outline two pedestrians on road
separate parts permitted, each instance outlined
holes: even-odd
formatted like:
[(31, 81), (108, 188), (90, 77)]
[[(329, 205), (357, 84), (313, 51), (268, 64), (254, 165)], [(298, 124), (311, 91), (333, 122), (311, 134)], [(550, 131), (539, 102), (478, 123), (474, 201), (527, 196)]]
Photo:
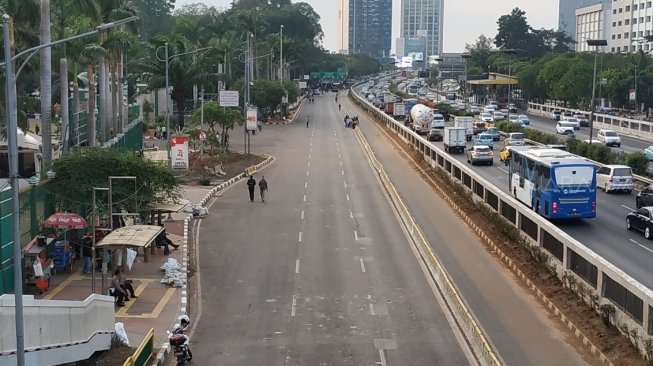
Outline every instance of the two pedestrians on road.
[[(267, 192), (268, 188), (268, 184), (263, 175), (262, 177), (258, 184), (259, 186), (260, 194), (262, 202), (265, 202), (265, 193)], [(254, 195), (256, 184), (257, 184), (255, 179), (251, 176), (250, 176), (247, 182), (247, 184), (249, 192), (250, 201), (253, 202), (254, 200)]]

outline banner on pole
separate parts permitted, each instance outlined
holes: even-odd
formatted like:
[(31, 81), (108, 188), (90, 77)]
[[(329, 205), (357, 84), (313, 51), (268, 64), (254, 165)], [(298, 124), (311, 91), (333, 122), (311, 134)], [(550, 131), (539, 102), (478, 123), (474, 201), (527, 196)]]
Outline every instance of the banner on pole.
[(257, 112), (258, 114), (257, 108), (253, 107), (248, 107), (246, 117), (246, 127), (247, 131), (255, 131), (258, 129), (257, 118)]
[(189, 160), (188, 156), (189, 152), (188, 136), (184, 135), (176, 135), (171, 137), (171, 148), (172, 170), (182, 170), (187, 171), (189, 168)]

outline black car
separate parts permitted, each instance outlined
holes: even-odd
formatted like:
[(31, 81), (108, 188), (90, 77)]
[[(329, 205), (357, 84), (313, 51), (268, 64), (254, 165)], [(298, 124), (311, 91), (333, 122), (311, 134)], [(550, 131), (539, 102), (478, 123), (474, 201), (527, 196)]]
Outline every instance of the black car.
[(643, 232), (646, 239), (653, 239), (653, 222), (651, 221), (653, 210), (653, 206), (646, 206), (635, 210), (629, 213), (626, 218), (626, 228), (629, 230), (637, 230)]
[(646, 206), (653, 206), (653, 185), (649, 185), (637, 194), (636, 199), (636, 208), (640, 208)]

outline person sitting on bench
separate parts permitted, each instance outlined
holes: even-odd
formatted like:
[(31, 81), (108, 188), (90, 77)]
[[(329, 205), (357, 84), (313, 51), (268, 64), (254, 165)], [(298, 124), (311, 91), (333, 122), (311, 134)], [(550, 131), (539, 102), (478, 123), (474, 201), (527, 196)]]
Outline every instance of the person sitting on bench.
[(164, 248), (164, 255), (169, 255), (170, 253), (169, 246), (171, 246), (175, 249), (178, 249), (179, 245), (175, 244), (169, 239), (167, 237), (165, 227), (157, 237), (155, 241), (156, 246), (159, 247), (163, 246)]
[(116, 269), (112, 278), (113, 296), (117, 298), (117, 306), (120, 307), (124, 306), (124, 299), (126, 298), (127, 294), (126, 290), (121, 287), (120, 282), (120, 270)]
[(139, 297), (135, 295), (135, 291), (132, 285), (132, 280), (126, 278), (123, 273), (120, 269), (116, 269), (115, 273), (118, 277), (119, 282), (120, 286), (125, 292), (125, 297), (124, 301), (129, 301), (130, 297), (129, 294), (131, 294), (131, 298), (137, 298)]

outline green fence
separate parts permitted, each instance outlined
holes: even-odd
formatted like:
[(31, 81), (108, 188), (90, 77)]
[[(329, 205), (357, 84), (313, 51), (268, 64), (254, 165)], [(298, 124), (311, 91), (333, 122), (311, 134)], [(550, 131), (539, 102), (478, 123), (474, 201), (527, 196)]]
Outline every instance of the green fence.
[[(128, 109), (128, 118), (129, 124), (123, 127), (123, 132), (116, 137), (106, 142), (101, 146), (122, 149), (126, 149), (132, 151), (138, 151), (142, 149), (143, 141), (143, 123), (140, 114), (140, 106), (130, 106)], [(88, 123), (88, 113), (84, 111), (78, 113), (78, 125), (76, 130), (74, 127), (75, 123), (71, 121), (70, 126), (70, 135), (72, 146), (89, 146), (90, 129)], [(102, 130), (102, 124), (99, 118), (96, 118), (96, 133)]]
[[(29, 189), (19, 193), (20, 223), (20, 235), (21, 247), (26, 245), (40, 230), (39, 223), (54, 212), (54, 208), (52, 200), (50, 200), (47, 182), (42, 185), (30, 187)], [(14, 289), (14, 281), (13, 252), (14, 248), (13, 235), (11, 193), (11, 189), (0, 192), (0, 294), (9, 293), (13, 293)]]

